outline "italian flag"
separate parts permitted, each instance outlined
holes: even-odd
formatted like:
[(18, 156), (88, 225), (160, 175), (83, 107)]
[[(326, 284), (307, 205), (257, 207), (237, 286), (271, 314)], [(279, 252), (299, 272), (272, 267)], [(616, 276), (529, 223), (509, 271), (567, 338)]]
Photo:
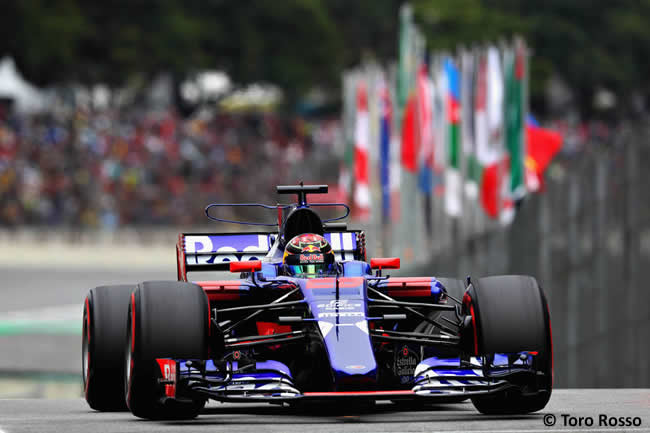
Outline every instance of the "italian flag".
[(500, 217), (501, 212), (504, 207), (512, 208), (511, 201), (506, 203), (501, 197), (508, 165), (507, 155), (504, 148), (503, 129), (503, 118), (504, 86), (500, 55), (496, 47), (491, 47), (479, 57), (477, 69), (475, 109), (475, 135), (477, 160), (481, 170), (480, 201), (483, 209), (490, 218), (496, 219)]

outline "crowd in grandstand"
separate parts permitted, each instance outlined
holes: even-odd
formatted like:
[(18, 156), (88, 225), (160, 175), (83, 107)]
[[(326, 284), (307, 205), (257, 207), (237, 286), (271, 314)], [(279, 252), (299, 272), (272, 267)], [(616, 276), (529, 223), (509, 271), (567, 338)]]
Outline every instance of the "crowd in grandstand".
[(57, 112), (28, 116), (18, 115), (5, 108), (0, 110), (0, 226), (35, 225), (63, 225), (112, 229), (122, 225), (156, 224), (190, 225), (206, 221), (202, 211), (206, 203), (274, 199), (271, 186), (286, 181), (287, 174), (304, 159), (316, 153), (322, 156), (332, 152), (331, 146), (338, 129), (338, 121), (307, 122), (299, 117), (284, 117), (273, 114), (231, 114), (202, 111), (185, 120), (172, 111), (104, 110), (100, 112), (79, 108), (63, 115)]

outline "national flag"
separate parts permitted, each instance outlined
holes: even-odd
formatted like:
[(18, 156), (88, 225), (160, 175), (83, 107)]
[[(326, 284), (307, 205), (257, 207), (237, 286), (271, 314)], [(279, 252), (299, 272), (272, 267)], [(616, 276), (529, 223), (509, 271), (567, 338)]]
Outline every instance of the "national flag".
[(442, 195), (444, 190), (444, 174), (446, 165), (447, 145), (447, 122), (446, 117), (447, 107), (446, 108), (448, 88), (446, 73), (444, 67), (444, 63), (440, 58), (436, 58), (432, 65), (432, 76), (434, 80), (433, 90), (432, 105), (433, 143), (433, 160), (435, 195)]
[(365, 221), (369, 219), (370, 209), (369, 172), (368, 158), (369, 138), (369, 125), (368, 102), (367, 88), (364, 82), (360, 81), (357, 88), (356, 114), (355, 121), (355, 147), (354, 160), (355, 184), (354, 203), (358, 219)]
[(475, 159), (476, 163), (475, 168), (475, 173), (480, 194), (480, 200), (486, 213), (491, 216), (496, 215), (497, 211), (492, 208), (496, 206), (496, 200), (490, 200), (484, 195), (489, 193), (485, 181), (485, 167), (488, 167), (496, 162), (490, 151), (489, 142), (490, 136), (489, 131), (487, 111), (488, 67), (487, 55), (482, 53), (477, 56), (475, 67), (476, 70), (474, 94), (474, 139)]
[(399, 49), (397, 88), (396, 96), (398, 109), (398, 122), (402, 121), (402, 117), (405, 116), (405, 109), (412, 92), (414, 67), (413, 62), (413, 47), (415, 28), (413, 21), (413, 13), (410, 4), (404, 4), (400, 9)]
[(524, 128), (525, 110), (525, 82), (524, 84), (526, 69), (525, 48), (521, 40), (515, 41), (514, 53), (509, 51), (506, 73), (506, 96), (505, 109), (506, 131), (506, 147), (510, 162), (510, 193), (513, 200), (520, 200), (526, 195), (525, 174), (525, 153), (526, 149)]
[[(410, 176), (405, 176), (403, 171), (413, 173), (417, 172), (417, 158), (415, 136), (415, 96), (413, 91), (415, 74), (415, 58), (417, 30), (413, 21), (413, 12), (410, 4), (406, 3), (400, 7), (399, 52), (395, 98), (394, 132), (392, 136), (395, 141), (395, 145), (391, 147), (392, 162), (390, 173), (391, 195), (395, 204), (392, 211), (392, 220), (396, 221), (404, 217), (405, 225), (411, 224), (412, 214), (400, 210), (404, 207), (409, 209), (412, 205), (410, 198), (415, 194), (414, 186), (410, 180)], [(401, 191), (404, 187), (408, 191)]]
[(500, 217), (504, 211), (506, 216), (511, 214), (514, 209), (512, 200), (507, 197), (503, 198), (503, 188), (509, 178), (507, 174), (508, 161), (504, 146), (503, 131), (503, 118), (504, 85), (500, 55), (496, 47), (489, 47), (486, 52), (479, 57), (477, 76), (477, 83), (475, 109), (475, 130), (477, 159), (482, 169), (480, 191), (480, 201), (483, 209), (488, 216), (495, 219)]
[(398, 222), (401, 218), (401, 179), (400, 152), (399, 139), (394, 130), (397, 128), (392, 128), (390, 147), (389, 185), (390, 193), (390, 201), (391, 205), (390, 216), (392, 222)]
[(404, 112), (401, 135), (402, 135), (401, 150), (402, 167), (413, 174), (417, 171), (417, 167), (416, 132), (416, 101), (415, 94), (412, 94), (408, 100)]
[(351, 187), (351, 178), (350, 173), (346, 164), (342, 162), (339, 167), (338, 187), (337, 188), (338, 193), (337, 198), (337, 202), (347, 203), (349, 199)]
[(477, 159), (476, 154), (475, 123), (474, 116), (475, 110), (476, 88), (475, 72), (476, 66), (475, 55), (469, 51), (463, 51), (461, 55), (461, 83), (460, 87), (461, 95), (461, 138), (465, 178), (465, 194), (469, 200), (475, 200), (478, 196), (478, 189), (480, 182), (482, 169)]
[(461, 196), (462, 184), (460, 169), (460, 83), (459, 72), (454, 62), (451, 58), (446, 58), (444, 65), (448, 83), (447, 108), (448, 151), (447, 156), (447, 169), (445, 173), (445, 207), (447, 214), (453, 217), (459, 217), (462, 209), (462, 200)]
[(553, 157), (558, 153), (561, 148), (563, 139), (560, 133), (548, 129), (542, 128), (529, 118), (526, 128), (526, 144), (527, 148), (525, 165), (526, 171), (526, 186), (529, 192), (536, 192), (541, 189), (543, 182), (543, 174)]
[(481, 176), (481, 185), (480, 198), (482, 207), (488, 216), (494, 219), (499, 218), (503, 212), (509, 213), (512, 209), (512, 201), (504, 202), (503, 197), (503, 186), (508, 184), (503, 180), (508, 177), (503, 175), (509, 168), (509, 164), (507, 158), (501, 159), (483, 168)]
[(382, 219), (384, 223), (389, 222), (391, 211), (390, 171), (391, 155), (390, 151), (391, 139), (392, 107), (389, 89), (385, 79), (382, 79), (380, 90), (380, 147), (379, 170), (381, 187), (382, 205)]
[(342, 112), (343, 116), (344, 133), (343, 140), (343, 157), (339, 167), (338, 191), (339, 195), (337, 201), (345, 203), (349, 203), (352, 190), (352, 175), (354, 163), (354, 155), (355, 141), (354, 136), (355, 132), (356, 104), (357, 83), (358, 79), (352, 74), (346, 73), (343, 77), (342, 96), (343, 108)]
[(417, 123), (415, 136), (417, 142), (416, 146), (418, 154), (419, 180), (419, 185), (421, 192), (427, 196), (431, 196), (432, 186), (433, 152), (432, 105), (432, 84), (428, 74), (428, 70), (426, 61), (424, 58), (418, 69), (416, 84), (416, 117)]

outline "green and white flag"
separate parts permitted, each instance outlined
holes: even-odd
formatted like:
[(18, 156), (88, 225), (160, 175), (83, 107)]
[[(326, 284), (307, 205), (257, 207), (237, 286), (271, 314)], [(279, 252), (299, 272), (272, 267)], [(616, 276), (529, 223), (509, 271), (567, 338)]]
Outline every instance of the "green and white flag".
[(461, 115), (461, 140), (462, 144), (465, 186), (465, 194), (468, 199), (474, 202), (478, 197), (479, 188), (481, 177), (481, 168), (476, 156), (476, 150), (474, 110), (474, 103), (476, 94), (475, 90), (476, 64), (475, 56), (471, 51), (463, 50), (460, 55), (461, 69), (460, 95)]
[(414, 44), (415, 36), (415, 27), (413, 21), (413, 13), (410, 4), (404, 4), (400, 9), (400, 17), (398, 65), (397, 80), (397, 98), (398, 111), (397, 122), (401, 125), (405, 107), (411, 92), (415, 84)]
[(525, 77), (526, 61), (525, 47), (522, 40), (515, 40), (514, 50), (508, 50), (506, 58), (506, 74), (505, 78), (506, 86), (505, 116), (506, 124), (506, 149), (509, 155), (510, 167), (510, 184), (509, 188), (512, 201), (521, 200), (526, 194), (525, 177), (525, 133), (524, 127), (525, 117)]

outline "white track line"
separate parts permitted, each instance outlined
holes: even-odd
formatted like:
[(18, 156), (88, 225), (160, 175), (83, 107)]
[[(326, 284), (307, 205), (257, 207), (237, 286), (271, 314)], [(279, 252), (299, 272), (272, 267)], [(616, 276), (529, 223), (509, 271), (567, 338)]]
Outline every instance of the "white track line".
[(38, 308), (18, 310), (0, 313), (0, 321), (21, 321), (25, 320), (42, 322), (43, 321), (53, 321), (72, 320), (77, 319), (81, 322), (83, 311), (83, 304), (79, 303), (54, 306), (50, 306)]

